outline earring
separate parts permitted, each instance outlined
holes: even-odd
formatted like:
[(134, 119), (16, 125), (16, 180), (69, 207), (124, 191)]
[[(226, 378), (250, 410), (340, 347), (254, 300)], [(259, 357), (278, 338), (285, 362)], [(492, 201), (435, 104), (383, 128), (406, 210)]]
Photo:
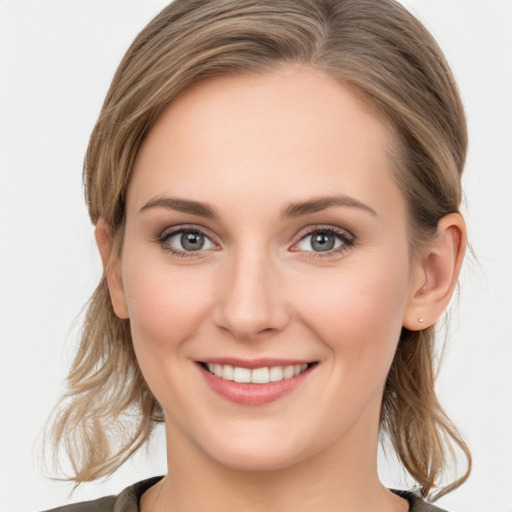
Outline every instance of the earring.
[(421, 323), (425, 322), (424, 321), (424, 319), (422, 318), (418, 318), (418, 322)]

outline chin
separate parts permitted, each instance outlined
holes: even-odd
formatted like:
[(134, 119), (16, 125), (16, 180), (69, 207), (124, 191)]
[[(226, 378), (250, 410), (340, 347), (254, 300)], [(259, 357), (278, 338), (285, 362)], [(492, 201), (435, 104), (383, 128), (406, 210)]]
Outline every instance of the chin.
[(266, 429), (260, 423), (259, 428), (232, 429), (219, 435), (211, 437), (204, 443), (199, 443), (209, 458), (228, 468), (241, 471), (269, 471), (280, 470), (291, 466), (307, 458), (317, 449), (322, 449), (314, 443), (288, 428), (284, 433), (281, 428), (270, 428)]
[(302, 458), (296, 451), (277, 449), (272, 446), (255, 448), (247, 446), (231, 446), (222, 450), (216, 450), (215, 453), (210, 453), (210, 456), (219, 464), (228, 468), (239, 471), (246, 471), (263, 472), (281, 470), (300, 462)]

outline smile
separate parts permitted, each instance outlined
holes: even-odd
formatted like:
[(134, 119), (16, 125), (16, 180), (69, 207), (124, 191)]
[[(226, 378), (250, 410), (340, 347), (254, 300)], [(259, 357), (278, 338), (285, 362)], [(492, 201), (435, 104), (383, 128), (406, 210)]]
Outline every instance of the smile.
[(269, 366), (251, 369), (227, 364), (211, 363), (207, 364), (203, 363), (204, 368), (208, 370), (213, 375), (222, 379), (239, 383), (267, 384), (271, 382), (276, 382), (292, 378), (298, 376), (308, 368), (308, 363), (282, 366)]
[(310, 376), (318, 365), (318, 361), (308, 363), (298, 360), (287, 360), (263, 359), (250, 361), (231, 358), (223, 359), (216, 358), (205, 361), (196, 361), (206, 383), (215, 394), (229, 401), (245, 406), (262, 406), (275, 401), (291, 393), (305, 382)]

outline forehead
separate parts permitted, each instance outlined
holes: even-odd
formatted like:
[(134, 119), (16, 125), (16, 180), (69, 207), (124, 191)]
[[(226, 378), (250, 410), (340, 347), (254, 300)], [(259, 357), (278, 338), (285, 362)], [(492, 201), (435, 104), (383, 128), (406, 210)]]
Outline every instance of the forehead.
[(324, 72), (308, 67), (288, 66), (268, 73), (218, 77), (199, 82), (184, 92), (163, 112), (139, 151), (128, 193), (128, 204), (141, 206), (154, 194), (173, 194), (210, 202), (212, 194), (217, 194), (219, 201), (236, 199), (242, 201), (280, 191), (282, 200), (303, 199), (305, 194), (310, 196), (338, 193), (358, 195), (361, 200), (371, 200), (371, 189), (380, 188), (383, 195), (394, 186), (388, 152), (391, 141), (391, 131), (378, 119), (349, 91)]

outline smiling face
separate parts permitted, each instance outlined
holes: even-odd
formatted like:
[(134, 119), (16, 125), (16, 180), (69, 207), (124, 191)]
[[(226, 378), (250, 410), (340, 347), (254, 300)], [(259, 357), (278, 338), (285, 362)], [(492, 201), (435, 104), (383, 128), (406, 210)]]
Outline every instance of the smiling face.
[(389, 131), (358, 102), (352, 94), (322, 72), (308, 68), (287, 67), (268, 74), (212, 78), (189, 89), (168, 107), (148, 136), (139, 152), (127, 195), (125, 232), (122, 253), (109, 283), (116, 314), (129, 318), (138, 362), (152, 392), (165, 410), (170, 453), (197, 456), (231, 467), (253, 469), (285, 467), (324, 453), (375, 453), (382, 391), (408, 307), (418, 285), (419, 268), (409, 259), (405, 200), (393, 179), (389, 150)]

